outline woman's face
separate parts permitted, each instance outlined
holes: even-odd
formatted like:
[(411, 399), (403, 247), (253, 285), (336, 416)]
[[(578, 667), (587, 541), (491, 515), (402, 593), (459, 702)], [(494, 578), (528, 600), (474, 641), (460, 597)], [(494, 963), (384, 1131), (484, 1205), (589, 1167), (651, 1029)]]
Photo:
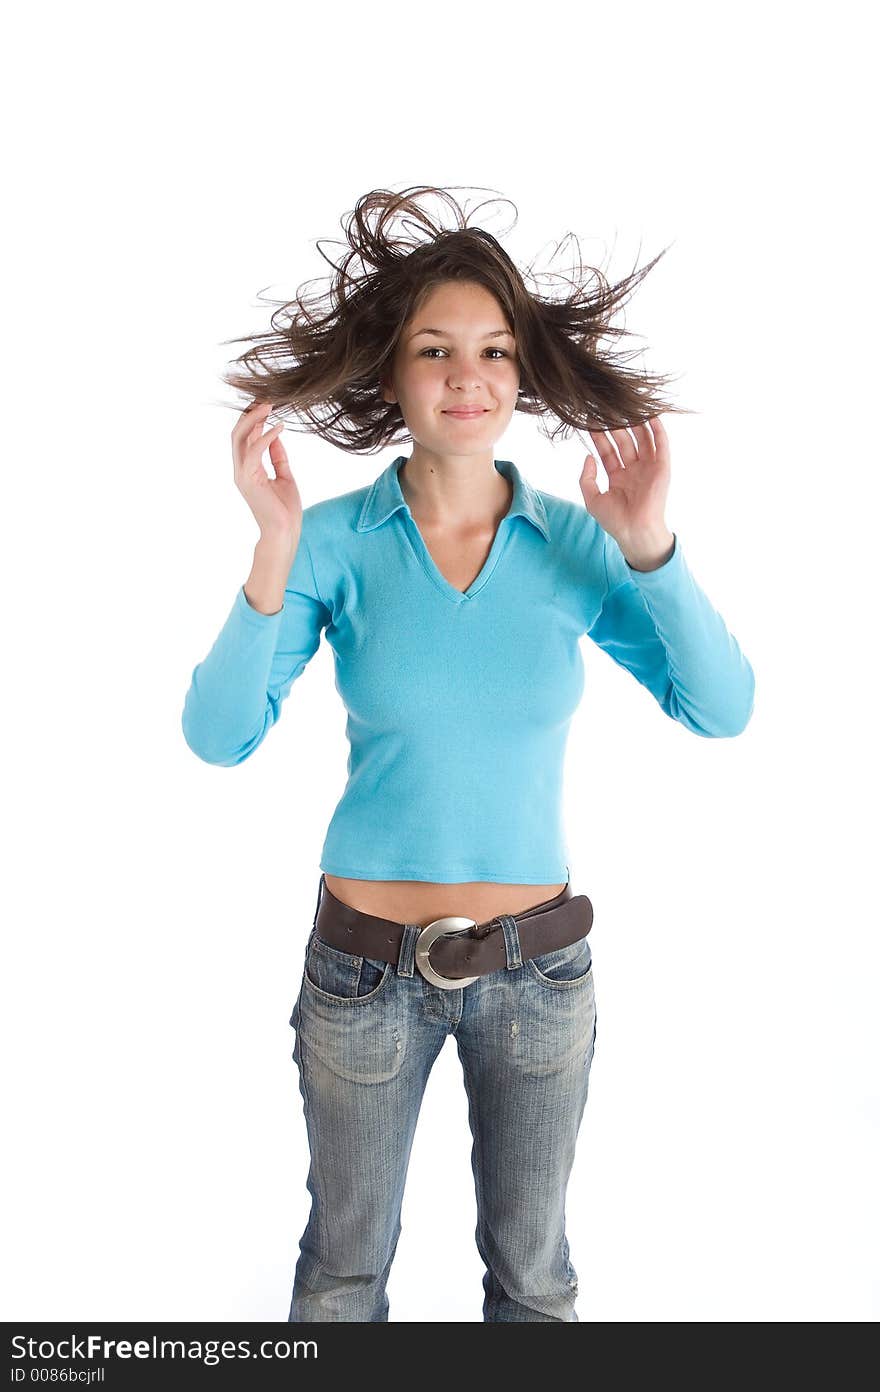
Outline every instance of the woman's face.
[[(486, 455), (505, 430), (515, 409), (520, 377), (515, 340), (498, 301), (485, 287), (474, 283), (447, 282), (434, 289), (402, 331), (393, 360), (391, 382), (383, 384), (383, 400), (398, 403), (409, 433), (421, 448), (439, 456)], [(479, 414), (466, 418), (447, 414), (450, 408), (466, 405), (483, 407)]]

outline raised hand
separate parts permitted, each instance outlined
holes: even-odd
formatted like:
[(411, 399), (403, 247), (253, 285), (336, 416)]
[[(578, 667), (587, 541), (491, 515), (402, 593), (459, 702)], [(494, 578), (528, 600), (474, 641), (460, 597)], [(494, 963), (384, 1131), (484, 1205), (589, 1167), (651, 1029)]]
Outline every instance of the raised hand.
[(604, 530), (616, 540), (625, 558), (634, 569), (649, 570), (658, 567), (671, 555), (675, 539), (665, 520), (665, 508), (671, 477), (670, 453), (665, 429), (659, 416), (632, 428), (632, 434), (626, 429), (589, 432), (608, 476), (609, 486), (603, 493), (598, 486), (596, 460), (592, 453), (587, 454), (579, 482), (587, 509)]
[[(271, 402), (256, 402), (241, 415), (232, 432), (232, 440), (235, 484), (249, 505), (260, 528), (261, 536), (270, 540), (298, 541), (302, 523), (302, 503), (297, 484), (291, 472), (287, 455), (279, 435), (284, 427), (282, 421), (264, 433), (262, 429), (271, 408)], [(275, 474), (274, 478), (267, 474), (261, 459), (267, 449)]]

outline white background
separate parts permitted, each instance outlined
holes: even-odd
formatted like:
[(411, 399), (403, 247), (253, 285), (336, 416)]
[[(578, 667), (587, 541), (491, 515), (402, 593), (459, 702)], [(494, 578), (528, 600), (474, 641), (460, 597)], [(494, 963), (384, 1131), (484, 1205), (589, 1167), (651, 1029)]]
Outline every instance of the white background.
[[(566, 1208), (581, 1321), (846, 1321), (878, 1318), (878, 1124), (876, 836), (877, 226), (868, 208), (872, 79), (863, 5), (541, 6), (535, 14), (450, 2), (420, 14), (409, 4), (304, 10), (282, 3), (43, 7), (11, 19), (5, 68), (4, 491), (2, 550), (6, 666), (3, 999), (7, 1137), (3, 1154), (6, 1320), (285, 1320), (307, 1201), (308, 1152), (289, 1023), (317, 892), (319, 847), (345, 778), (344, 718), (326, 641), (293, 690), (278, 725), (252, 759), (232, 770), (201, 764), (181, 737), (183, 695), (249, 571), (257, 526), (233, 483), (230, 443), (236, 400), (218, 377), (240, 348), (221, 341), (267, 327), (271, 306), (330, 269), (315, 247), (370, 188), (455, 184), (471, 208), (494, 192), (514, 202), (477, 215), (521, 264), (568, 271), (574, 246), (551, 262), (553, 246), (573, 230), (586, 260), (619, 278), (671, 243), (625, 312), (653, 370), (681, 373), (674, 398), (699, 414), (666, 417), (673, 469), (667, 517), (698, 580), (755, 667), (756, 713), (742, 737), (705, 741), (669, 720), (632, 677), (584, 639), (587, 687), (569, 739), (566, 809), (574, 888), (593, 898), (598, 1049)], [(466, 1100), (452, 1038), (429, 1080), (414, 1146), (390, 1291), (391, 1321), (480, 1321), (482, 1294)], [(305, 504), (371, 481), (405, 445), (358, 458), (291, 431), (284, 438)], [(577, 500), (584, 442), (548, 443), (533, 419), (518, 416), (495, 448), (537, 487)]]

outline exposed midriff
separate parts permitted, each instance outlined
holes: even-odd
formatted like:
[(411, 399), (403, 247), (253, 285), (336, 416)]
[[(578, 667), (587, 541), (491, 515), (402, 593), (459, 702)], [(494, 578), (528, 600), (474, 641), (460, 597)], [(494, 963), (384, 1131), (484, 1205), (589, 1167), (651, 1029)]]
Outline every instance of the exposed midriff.
[(344, 903), (365, 913), (403, 923), (416, 923), (423, 927), (438, 918), (454, 915), (472, 918), (478, 923), (486, 922), (503, 913), (515, 915), (557, 896), (565, 888), (565, 882), (546, 885), (475, 882), (457, 884), (416, 881), (369, 881), (337, 876), (324, 872), (325, 883), (333, 895)]

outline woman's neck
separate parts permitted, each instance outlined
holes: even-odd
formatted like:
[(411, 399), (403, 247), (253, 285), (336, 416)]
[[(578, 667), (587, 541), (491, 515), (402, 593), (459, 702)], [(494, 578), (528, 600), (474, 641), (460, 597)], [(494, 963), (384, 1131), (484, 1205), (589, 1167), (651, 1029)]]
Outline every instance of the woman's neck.
[(398, 469), (398, 478), (403, 495), (415, 519), (434, 526), (455, 525), (465, 520), (470, 524), (483, 519), (490, 523), (497, 522), (508, 510), (512, 496), (512, 484), (495, 467), (494, 459), (479, 461), (463, 456), (447, 460), (432, 459), (422, 462), (412, 456)]

